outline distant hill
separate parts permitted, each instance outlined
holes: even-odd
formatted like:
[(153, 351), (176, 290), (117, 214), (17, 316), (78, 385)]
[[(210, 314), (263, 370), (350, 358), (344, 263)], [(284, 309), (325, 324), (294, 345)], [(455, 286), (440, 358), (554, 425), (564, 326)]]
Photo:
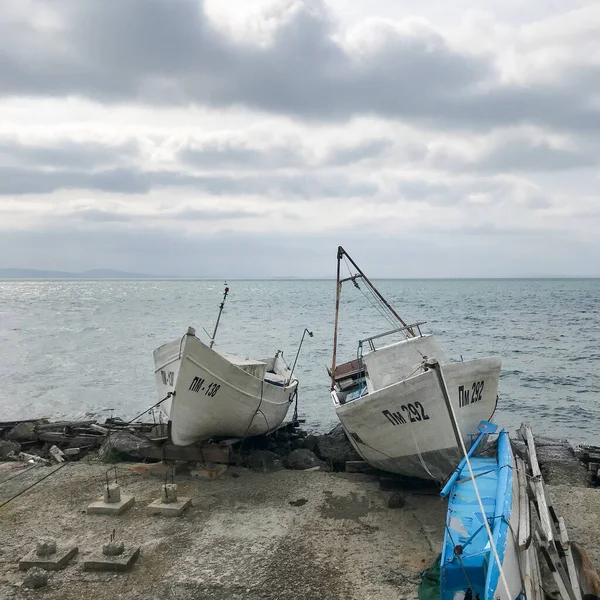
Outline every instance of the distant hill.
[(51, 271), (31, 269), (5, 268), (0, 268), (0, 279), (148, 279), (165, 278), (160, 276), (144, 274), (126, 272), (108, 269), (95, 269), (77, 273), (61, 271)]

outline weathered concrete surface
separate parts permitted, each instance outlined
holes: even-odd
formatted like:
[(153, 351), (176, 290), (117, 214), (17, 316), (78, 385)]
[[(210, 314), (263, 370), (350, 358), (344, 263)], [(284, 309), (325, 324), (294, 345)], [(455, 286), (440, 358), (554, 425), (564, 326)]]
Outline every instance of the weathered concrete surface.
[(546, 485), (546, 490), (552, 501), (557, 514), (564, 517), (570, 540), (577, 542), (583, 546), (589, 554), (595, 569), (600, 571), (600, 488), (577, 487), (572, 485)]
[[(280, 471), (262, 474), (231, 466), (218, 480), (177, 477), (178, 493), (193, 498), (193, 506), (179, 519), (157, 519), (147, 514), (147, 505), (156, 498), (156, 478), (119, 468), (119, 481), (127, 492), (136, 495), (137, 505), (119, 517), (86, 515), (85, 508), (105, 479), (106, 465), (73, 463), (0, 510), (0, 598), (20, 600), (29, 597), (20, 585), (23, 577), (16, 563), (41, 535), (55, 537), (79, 547), (79, 556), (64, 570), (56, 573), (43, 595), (46, 600), (72, 600), (90, 597), (100, 600), (121, 598), (133, 599), (295, 600), (306, 597), (311, 600), (416, 599), (419, 572), (431, 563), (442, 545), (445, 504), (436, 497), (406, 495), (405, 506), (393, 510), (386, 507), (391, 493), (379, 490), (377, 479), (367, 475), (308, 471)], [(116, 574), (83, 571), (83, 563), (98, 551), (99, 540), (108, 540), (114, 528), (117, 536), (131, 546), (141, 546), (141, 555), (130, 573)], [(48, 471), (41, 468), (0, 486), (0, 503)]]

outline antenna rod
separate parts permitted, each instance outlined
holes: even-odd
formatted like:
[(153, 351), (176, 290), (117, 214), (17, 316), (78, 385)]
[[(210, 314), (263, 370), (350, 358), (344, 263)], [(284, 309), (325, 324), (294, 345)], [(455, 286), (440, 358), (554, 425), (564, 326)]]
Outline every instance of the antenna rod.
[(390, 311), (402, 324), (408, 330), (412, 337), (416, 337), (411, 327), (408, 327), (407, 323), (402, 319), (385, 299), (357, 265), (346, 251), (340, 246), (338, 249), (338, 281), (339, 279), (339, 262), (342, 256), (345, 255), (357, 270), (361, 276), (378, 297)]
[(313, 337), (313, 332), (310, 331), (306, 328), (305, 328), (298, 348), (290, 373), (287, 384), (288, 384), (292, 381), (292, 377), (300, 352), (306, 333), (308, 333), (311, 338)]
[(219, 324), (221, 316), (227, 296), (229, 292), (229, 287), (227, 287), (227, 283), (225, 283), (225, 288), (223, 298), (219, 308), (219, 312), (212, 337), (211, 336), (210, 348), (212, 348), (214, 344), (215, 339)]
[(339, 245), (337, 255), (337, 265), (336, 288), (336, 296), (335, 319), (334, 329), (333, 352), (331, 374), (331, 390), (333, 390), (335, 386), (335, 376), (336, 360), (337, 348), (338, 328), (339, 308), (341, 287), (340, 276), (340, 261), (344, 254), (343, 248)]

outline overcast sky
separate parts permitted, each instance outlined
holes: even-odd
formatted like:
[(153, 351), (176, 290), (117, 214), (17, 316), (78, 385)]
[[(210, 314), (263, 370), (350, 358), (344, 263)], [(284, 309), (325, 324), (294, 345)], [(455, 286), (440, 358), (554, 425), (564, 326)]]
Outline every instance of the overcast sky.
[(0, 266), (74, 271), (103, 268), (168, 275), (234, 277), (334, 275), (336, 247), (341, 243), (372, 276), (407, 277), (600, 276), (600, 2), (565, 0), (203, 0), (2, 0), (0, 19)]

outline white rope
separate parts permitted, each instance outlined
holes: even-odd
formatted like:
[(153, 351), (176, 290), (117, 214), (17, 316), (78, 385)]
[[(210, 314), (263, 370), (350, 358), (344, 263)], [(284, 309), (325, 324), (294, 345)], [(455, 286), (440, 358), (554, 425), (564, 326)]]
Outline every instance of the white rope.
[[(504, 586), (508, 599), (511, 600), (511, 594), (501, 561), (496, 547), (483, 504), (478, 488), (469, 457), (461, 434), (459, 437), (460, 445), (469, 470), (470, 476), (473, 483), (474, 489), (479, 506), (482, 513), (484, 523), (495, 559), (499, 569), (500, 577)], [(441, 375), (440, 382), (444, 387), (444, 392), (449, 399), (450, 397), (439, 362), (436, 367)], [(458, 430), (458, 422), (454, 408), (451, 402), (449, 402), (450, 415)]]

